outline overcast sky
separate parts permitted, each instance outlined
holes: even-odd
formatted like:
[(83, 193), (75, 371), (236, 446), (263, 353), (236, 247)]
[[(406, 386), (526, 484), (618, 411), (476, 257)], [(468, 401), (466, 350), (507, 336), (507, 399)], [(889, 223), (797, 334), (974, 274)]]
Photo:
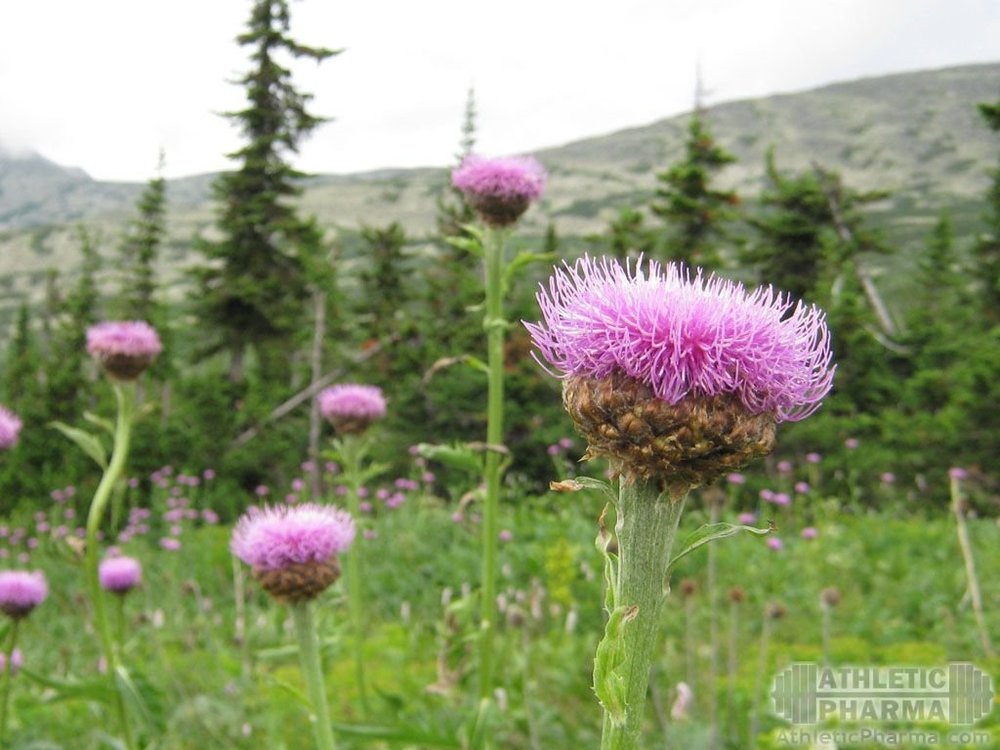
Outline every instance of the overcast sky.
[[(343, 54), (320, 65), (296, 63), (294, 81), (301, 90), (315, 94), (313, 112), (334, 118), (307, 142), (296, 165), (312, 172), (343, 173), (389, 166), (447, 165), (457, 149), (467, 89), (474, 86), (479, 109), (477, 150), (490, 155), (530, 151), (649, 122), (691, 109), (697, 60), (701, 65), (710, 103), (816, 87), (826, 83), (885, 73), (1000, 60), (1000, 0), (499, 0), (292, 0), (293, 35), (302, 43), (344, 49)], [(234, 42), (248, 18), (252, 0), (4, 0), (0, 35), (0, 142), (9, 148), (32, 149), (61, 164), (81, 167), (97, 179), (144, 181), (154, 174), (159, 148), (165, 149), (168, 177), (228, 169), (225, 153), (240, 146), (238, 131), (216, 113), (242, 106), (243, 91), (229, 82), (248, 67), (247, 53)]]

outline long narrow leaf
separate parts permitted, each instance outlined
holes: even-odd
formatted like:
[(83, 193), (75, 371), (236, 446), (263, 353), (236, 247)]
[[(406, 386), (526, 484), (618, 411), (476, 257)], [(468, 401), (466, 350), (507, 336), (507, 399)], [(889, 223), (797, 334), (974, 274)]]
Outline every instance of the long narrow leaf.
[(682, 548), (669, 562), (668, 571), (672, 570), (678, 561), (700, 547), (713, 541), (734, 536), (744, 532), (764, 537), (774, 529), (770, 526), (764, 529), (743, 525), (723, 523), (705, 524), (695, 531), (686, 539)]
[(107, 470), (107, 452), (98, 437), (84, 430), (76, 428), (59, 421), (52, 421), (48, 425), (59, 431), (79, 447), (103, 469)]

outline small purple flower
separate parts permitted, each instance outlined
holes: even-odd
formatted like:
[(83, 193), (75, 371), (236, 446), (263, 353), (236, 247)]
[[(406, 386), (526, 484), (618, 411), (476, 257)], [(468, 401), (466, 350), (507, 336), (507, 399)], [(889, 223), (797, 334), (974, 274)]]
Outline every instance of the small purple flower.
[(896, 475), (892, 472), (883, 472), (880, 476), (880, 480), (882, 484), (889, 485), (895, 484), (896, 479)]
[(216, 473), (213, 469), (209, 468), (203, 471), (202, 475), (205, 481), (210, 481), (216, 477)]
[(948, 474), (951, 479), (956, 480), (963, 480), (967, 479), (968, 475), (967, 470), (961, 467), (953, 467), (948, 470)]
[(777, 537), (768, 537), (767, 544), (770, 549), (774, 551), (780, 551), (784, 545), (781, 539)]
[(501, 542), (510, 542), (513, 538), (513, 534), (509, 529), (504, 529), (499, 532), (498, 537)]
[(849, 438), (844, 441), (844, 447), (848, 450), (852, 451), (857, 449), (860, 445), (860, 441), (856, 438)]
[(794, 488), (797, 493), (804, 495), (810, 493), (810, 486), (807, 482), (801, 481), (795, 484)]
[(831, 363), (830, 336), (823, 311), (794, 301), (769, 286), (748, 293), (741, 284), (697, 272), (693, 275), (679, 263), (662, 266), (655, 261), (622, 264), (612, 259), (596, 260), (586, 257), (557, 271), (536, 295), (544, 319), (538, 323), (525, 323), (544, 360), (563, 376), (601, 379), (619, 371), (648, 386), (659, 399), (675, 405), (690, 394), (703, 396), (736, 395), (750, 414), (772, 413), (777, 422), (801, 420), (814, 412), (832, 387), (835, 368)]
[(531, 157), (512, 157), (488, 159), (475, 155), (468, 155), (451, 176), (453, 186), (462, 192), (468, 202), (486, 224), (497, 227), (505, 227), (514, 224), (533, 202), (541, 197), (545, 182), (545, 172), (540, 163)]
[(564, 437), (559, 440), (559, 445), (562, 449), (567, 450), (571, 449), (574, 444), (572, 438)]
[(759, 491), (759, 495), (760, 499), (766, 502), (773, 502), (775, 494), (772, 490), (766, 488)]
[(358, 506), (359, 510), (364, 513), (371, 513), (373, 509), (373, 504), (369, 501), (365, 500), (360, 502)]
[(181, 542), (177, 538), (165, 537), (159, 540), (159, 546), (166, 551), (177, 551), (181, 549)]
[(782, 474), (789, 474), (793, 471), (793, 466), (791, 462), (786, 460), (784, 460), (777, 463), (777, 471)]
[(547, 447), (547, 455), (554, 457), (560, 455), (561, 449), (558, 444), (552, 444)]
[(787, 506), (791, 504), (791, 497), (786, 493), (775, 493), (771, 501), (776, 505), (783, 506)]
[(266, 485), (261, 484), (256, 487), (254, 491), (257, 497), (265, 497), (269, 494), (270, 490)]
[(821, 454), (815, 452), (811, 452), (805, 455), (806, 462), (815, 465), (821, 462), (822, 458)]
[(21, 420), (10, 410), (4, 406), (0, 406), (0, 450), (7, 450), (11, 448), (16, 444), (23, 425)]
[(757, 514), (750, 512), (746, 512), (739, 514), (737, 519), (739, 524), (744, 525), (750, 525), (755, 523), (757, 519)]
[(729, 484), (735, 486), (740, 486), (746, 484), (746, 478), (742, 473), (734, 472), (727, 475), (726, 479)]
[(48, 586), (44, 573), (39, 571), (7, 570), (0, 572), (0, 611), (14, 619), (20, 619), (26, 616), (37, 606), (45, 600), (48, 594)]
[(363, 532), (363, 536), (365, 540), (373, 540), (377, 538), (377, 532), (372, 529), (365, 529)]
[(384, 417), (386, 413), (386, 401), (382, 392), (378, 387), (370, 385), (348, 384), (339, 384), (322, 390), (318, 397), (319, 409), (324, 418), (331, 422), (338, 431), (347, 434), (363, 432), (372, 423)]
[(114, 321), (100, 323), (89, 328), (87, 332), (87, 351), (100, 362), (107, 372), (113, 377), (120, 380), (134, 380), (149, 367), (153, 360), (163, 349), (157, 333), (148, 323), (141, 321)]
[(305, 488), (305, 483), (303, 479), (299, 478), (294, 478), (291, 483), (291, 489), (295, 492), (302, 492)]
[(219, 522), (219, 518), (218, 514), (214, 511), (210, 509), (204, 509), (201, 513), (201, 517), (204, 523), (211, 525), (215, 525)]
[(801, 533), (801, 537), (806, 540), (812, 540), (817, 538), (819, 532), (816, 528), (810, 526), (802, 529)]
[(101, 586), (108, 591), (120, 595), (124, 595), (140, 584), (142, 577), (142, 566), (137, 559), (126, 556), (108, 557), (100, 563), (98, 572)]

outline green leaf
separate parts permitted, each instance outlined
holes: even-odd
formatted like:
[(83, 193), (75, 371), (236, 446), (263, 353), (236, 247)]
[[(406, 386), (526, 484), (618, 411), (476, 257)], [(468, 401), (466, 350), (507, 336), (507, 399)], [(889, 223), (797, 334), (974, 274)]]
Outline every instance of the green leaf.
[(762, 529), (750, 526), (726, 523), (716, 523), (702, 525), (686, 539), (680, 552), (673, 556), (668, 565), (667, 572), (671, 571), (678, 561), (700, 547), (713, 541), (738, 535), (743, 532), (761, 536), (765, 536), (773, 530), (772, 526)]
[(30, 680), (54, 692), (54, 696), (48, 699), (52, 701), (73, 700), (90, 700), (103, 703), (111, 703), (114, 695), (105, 679), (83, 682), (58, 680), (47, 676), (36, 673), (28, 669), (22, 668), (21, 673)]
[(115, 670), (114, 677), (116, 687), (126, 706), (132, 714), (138, 716), (146, 725), (153, 724), (153, 717), (146, 702), (134, 681), (124, 666), (120, 665)]
[(601, 491), (613, 503), (617, 502), (617, 498), (613, 488), (610, 484), (601, 480), (585, 476), (554, 482), (550, 482), (549, 491), (564, 492), (574, 492), (588, 489)]
[(115, 433), (115, 427), (112, 421), (99, 416), (86, 410), (83, 414), (83, 418), (87, 421), (101, 428), (113, 437)]
[(76, 428), (59, 421), (49, 422), (49, 426), (59, 431), (76, 444), (104, 470), (107, 470), (107, 456), (105, 448), (98, 437), (84, 430)]
[(379, 740), (409, 747), (454, 749), (458, 750), (462, 747), (455, 738), (431, 732), (427, 730), (405, 726), (358, 725), (333, 722), (332, 726), (337, 734), (347, 737), (364, 738), (368, 740)]
[(602, 639), (597, 648), (594, 664), (594, 689), (599, 701), (614, 725), (619, 726), (624, 724), (627, 710), (625, 677), (622, 668), (626, 660), (625, 635), (625, 627), (636, 615), (637, 609), (634, 605), (629, 607), (623, 605), (614, 609), (611, 613)]
[(419, 455), (429, 460), (435, 460), (445, 465), (475, 474), (481, 474), (483, 470), (483, 458), (481, 453), (477, 453), (465, 444), (439, 445), (420, 443), (417, 448)]
[(506, 265), (503, 273), (502, 282), (502, 288), (505, 290), (509, 288), (510, 283), (519, 272), (524, 268), (532, 264), (545, 262), (554, 263), (558, 260), (558, 256), (553, 253), (536, 253), (527, 251), (523, 251), (518, 253), (510, 263)]

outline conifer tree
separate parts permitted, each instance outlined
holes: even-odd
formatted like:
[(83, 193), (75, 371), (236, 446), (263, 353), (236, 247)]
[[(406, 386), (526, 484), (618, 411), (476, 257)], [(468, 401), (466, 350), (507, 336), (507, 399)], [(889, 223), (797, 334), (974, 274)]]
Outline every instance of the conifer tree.
[[(206, 328), (218, 334), (212, 350), (229, 352), (229, 377), (235, 381), (243, 380), (243, 357), (249, 347), (255, 348), (263, 369), (286, 368), (293, 333), (306, 316), (307, 282), (302, 256), (303, 246), (311, 246), (311, 224), (301, 219), (289, 201), (302, 192), (298, 182), (304, 175), (289, 164), (288, 158), (297, 151), (301, 141), (324, 121), (306, 110), (312, 96), (298, 91), (291, 83), (291, 71), (280, 62), (281, 57), (320, 62), (337, 53), (332, 50), (301, 45), (289, 36), (290, 18), (287, 0), (255, 0), (247, 30), (236, 39), (240, 45), (251, 48), (252, 69), (237, 81), (246, 88), (247, 107), (226, 115), (239, 125), (248, 143), (229, 156), (240, 163), (237, 170), (223, 174), (213, 186), (220, 208), (217, 224), (222, 236), (218, 241), (201, 240), (198, 247), (211, 263), (196, 271), (198, 312)], [(281, 371), (262, 374), (275, 380), (287, 374)]]
[[(444, 238), (465, 236), (463, 227), (475, 222), (475, 213), (465, 200), (461, 191), (449, 184), (447, 191), (437, 202), (438, 211), (437, 222), (438, 233)], [(477, 114), (474, 89), (470, 87), (467, 94), (459, 151), (455, 157), (455, 164), (461, 164), (463, 160), (474, 152), (477, 132), (476, 118)], [(462, 252), (464, 257), (469, 253)]]
[[(1000, 323), (1000, 163), (991, 172), (991, 182), (987, 195), (987, 210), (984, 216), (987, 231), (978, 238), (975, 246), (976, 268), (982, 287), (984, 315), (990, 324)], [(981, 103), (978, 110), (990, 129), (1000, 133), (1000, 100), (994, 103)]]
[(651, 254), (654, 249), (655, 238), (653, 234), (645, 225), (645, 218), (642, 212), (631, 207), (627, 206), (620, 209), (618, 215), (609, 223), (606, 235), (594, 238), (605, 246), (610, 254), (621, 260), (641, 254)]
[(405, 229), (397, 222), (393, 222), (385, 227), (363, 227), (362, 236), (366, 244), (366, 254), (371, 260), (372, 268), (362, 274), (365, 304), (364, 310), (370, 317), (370, 331), (373, 338), (380, 339), (393, 331), (396, 314), (409, 295), (404, 280), (407, 272), (402, 251), (406, 243)]
[(762, 282), (769, 283), (799, 299), (824, 302), (829, 298), (828, 291), (819, 289), (821, 279), (830, 283), (844, 271), (845, 264), (860, 252), (886, 252), (887, 248), (879, 235), (865, 225), (860, 206), (885, 198), (884, 192), (860, 193), (844, 186), (838, 174), (818, 166), (793, 176), (785, 176), (777, 169), (773, 146), (766, 155), (766, 172), (769, 182), (760, 199), (763, 210), (759, 215), (747, 217), (747, 221), (758, 231), (761, 241), (748, 245), (744, 253), (744, 260), (755, 266)]
[(29, 309), (26, 303), (22, 303), (19, 309), (14, 331), (7, 353), (4, 377), (5, 383), (5, 399), (8, 404), (17, 403), (19, 411), (23, 412), (28, 403), (34, 404), (39, 397), (39, 377), (41, 364), (40, 355), (34, 333), (31, 329)]
[[(137, 204), (138, 216), (130, 222), (121, 247), (122, 271), (118, 304), (118, 316), (124, 320), (145, 320), (160, 329), (161, 312), (155, 299), (156, 285), (155, 264), (158, 259), (165, 234), (166, 192), (166, 180), (160, 174), (148, 182)], [(160, 158), (160, 170), (163, 165), (162, 152)]]
[(666, 224), (657, 244), (659, 252), (664, 259), (710, 268), (718, 268), (721, 263), (719, 248), (723, 241), (732, 238), (725, 225), (735, 219), (734, 207), (740, 203), (736, 192), (717, 189), (712, 184), (719, 171), (736, 159), (715, 142), (701, 113), (696, 110), (689, 123), (684, 158), (664, 172), (657, 175), (658, 184), (650, 210)]

